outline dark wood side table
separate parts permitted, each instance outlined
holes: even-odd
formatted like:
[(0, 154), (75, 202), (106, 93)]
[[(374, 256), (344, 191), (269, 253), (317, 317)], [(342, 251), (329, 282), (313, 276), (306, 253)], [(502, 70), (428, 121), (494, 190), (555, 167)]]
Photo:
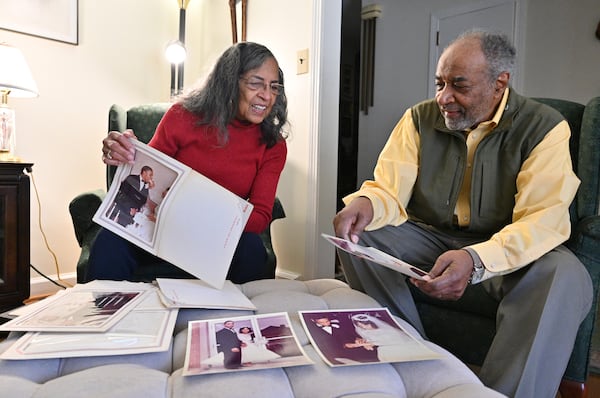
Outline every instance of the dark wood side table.
[(0, 313), (22, 305), (24, 300), (30, 296), (30, 187), (29, 176), (23, 171), (31, 169), (32, 163), (14, 162), (0, 162)]

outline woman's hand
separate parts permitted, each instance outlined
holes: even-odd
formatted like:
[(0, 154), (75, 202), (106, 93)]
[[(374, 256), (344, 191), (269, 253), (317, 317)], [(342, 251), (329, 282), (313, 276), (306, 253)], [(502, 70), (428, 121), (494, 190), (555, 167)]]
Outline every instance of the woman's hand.
[(128, 129), (121, 133), (117, 131), (110, 131), (105, 139), (103, 139), (102, 155), (102, 159), (105, 164), (118, 166), (123, 163), (128, 163), (133, 164), (135, 157), (135, 147), (130, 141), (130, 139), (137, 139), (137, 138), (132, 130)]

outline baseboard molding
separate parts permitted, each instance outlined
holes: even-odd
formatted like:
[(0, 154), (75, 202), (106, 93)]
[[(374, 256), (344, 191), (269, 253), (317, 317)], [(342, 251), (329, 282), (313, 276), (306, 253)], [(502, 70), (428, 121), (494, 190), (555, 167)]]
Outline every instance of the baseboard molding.
[[(43, 277), (39, 276), (40, 277), (34, 277), (30, 279), (30, 296), (33, 297), (35, 296), (52, 294), (56, 292), (61, 289), (61, 288)], [(48, 277), (53, 280), (60, 284), (67, 284), (71, 286), (75, 285), (77, 279), (75, 271), (71, 273), (61, 274), (61, 279), (63, 282), (59, 281), (57, 275), (49, 275)]]
[(282, 279), (295, 280), (299, 278), (300, 274), (290, 271), (283, 269), (276, 268), (276, 279)]
[[(52, 294), (61, 289), (59, 286), (57, 286), (43, 277), (35, 277), (30, 279), (30, 296), (34, 296)], [(283, 269), (276, 269), (276, 278), (282, 279), (295, 280), (300, 278), (300, 274)], [(71, 273), (61, 274), (61, 279), (63, 282), (72, 286), (76, 284), (77, 277), (76, 276), (76, 271)], [(58, 280), (57, 275), (48, 275), (49, 278), (60, 283)]]

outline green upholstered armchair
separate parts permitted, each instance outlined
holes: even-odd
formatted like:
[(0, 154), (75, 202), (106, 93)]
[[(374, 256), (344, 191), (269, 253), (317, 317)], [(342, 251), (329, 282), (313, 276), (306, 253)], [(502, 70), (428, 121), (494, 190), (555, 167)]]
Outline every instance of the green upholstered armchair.
[[(574, 169), (581, 181), (577, 195), (570, 208), (572, 227), (571, 237), (566, 244), (578, 257), (588, 270), (592, 278), (594, 291), (594, 301), (590, 312), (580, 327), (572, 354), (561, 384), (560, 391), (563, 398), (572, 397), (585, 397), (588, 372), (590, 348), (597, 307), (600, 272), (600, 218), (599, 214), (600, 178), (600, 97), (596, 97), (586, 105), (558, 99), (537, 98), (538, 101), (551, 106), (561, 112), (568, 122), (572, 131), (570, 147)], [(430, 298), (411, 286), (412, 291), (428, 338), (449, 350), (465, 362), (477, 366), (481, 365), (495, 333), (495, 316), (498, 303), (489, 296), (480, 285), (475, 285), (472, 289), (468, 289), (463, 297), (455, 302), (440, 301)]]
[[(101, 227), (92, 221), (93, 216), (100, 205), (106, 194), (105, 189), (83, 193), (74, 198), (69, 205), (69, 209), (72, 219), (76, 238), (82, 250), (77, 265), (77, 280), (79, 284), (84, 281), (91, 247)], [(108, 131), (123, 131), (131, 128), (141, 142), (148, 143), (152, 137), (159, 122), (171, 103), (154, 103), (136, 106), (126, 110), (117, 105), (112, 105), (109, 111)], [(165, 269), (159, 267), (145, 267), (134, 277), (139, 280), (146, 281), (151, 280), (150, 275), (160, 275), (164, 277), (180, 277), (185, 276), (184, 272), (173, 274), (171, 267)], [(272, 246), (270, 226), (260, 235), (267, 251), (269, 264), (275, 269), (277, 259)], [(285, 217), (284, 209), (278, 198), (275, 198), (272, 214), (272, 221)], [(107, 190), (110, 185), (116, 170), (115, 166), (107, 166), (106, 171)]]

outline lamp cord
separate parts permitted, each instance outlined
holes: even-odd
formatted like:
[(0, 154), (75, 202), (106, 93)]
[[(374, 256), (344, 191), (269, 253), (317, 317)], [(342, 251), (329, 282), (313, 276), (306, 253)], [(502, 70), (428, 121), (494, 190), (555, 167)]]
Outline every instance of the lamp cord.
[(37, 273), (41, 276), (49, 281), (55, 285), (61, 288), (65, 289), (68, 287), (55, 281), (43, 273), (34, 266), (31, 264), (30, 263), (30, 267)]
[(26, 172), (31, 179), (34, 189), (36, 196), (38, 208), (38, 221), (39, 229), (43, 238), (45, 245), (47, 249), (51, 254), (53, 258), (55, 266), (57, 278), (62, 284), (59, 283), (53, 280), (49, 277), (41, 272), (35, 267), (30, 263), (30, 267), (36, 271), (40, 275), (46, 279), (50, 281), (56, 285), (64, 289), (73, 285), (61, 279), (60, 274), (60, 270), (57, 257), (55, 253), (51, 248), (49, 244), (45, 233), (42, 224), (42, 210), (40, 198), (36, 183), (34, 178), (32, 169), (30, 167), (26, 167)]

